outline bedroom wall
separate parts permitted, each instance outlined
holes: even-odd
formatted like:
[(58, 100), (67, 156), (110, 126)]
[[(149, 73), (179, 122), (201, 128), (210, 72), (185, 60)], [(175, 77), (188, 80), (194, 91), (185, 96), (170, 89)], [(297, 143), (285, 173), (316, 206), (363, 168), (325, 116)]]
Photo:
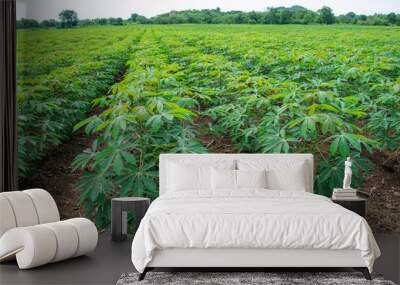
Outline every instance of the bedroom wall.
[[(260, 10), (254, 20), (253, 13), (225, 14), (232, 3), (220, 9), (164, 13), (177, 9), (164, 1), (150, 12), (149, 5), (127, 0), (110, 1), (86, 0), (17, 0), (18, 31), (17, 54), (19, 121), (19, 158), (20, 188), (40, 187), (49, 190), (56, 199), (64, 217), (74, 217), (84, 213), (97, 220), (100, 227), (108, 227), (110, 219), (109, 199), (114, 196), (145, 196), (153, 198), (158, 197), (158, 155), (163, 152), (293, 152), (312, 153), (316, 156), (315, 185), (316, 193), (330, 197), (333, 188), (341, 186), (343, 178), (343, 163), (347, 156), (353, 156), (353, 187), (358, 187), (370, 195), (367, 218), (375, 232), (400, 233), (400, 161), (399, 156), (400, 134), (395, 121), (400, 118), (398, 110), (399, 76), (398, 72), (400, 7), (382, 5), (381, 16), (363, 16), (360, 11), (353, 20), (354, 25), (346, 24), (335, 10), (337, 25), (320, 25), (317, 8), (304, 9), (314, 20), (307, 25), (264, 24), (276, 10)], [(113, 100), (118, 93), (131, 94), (125, 109), (117, 109), (119, 100)], [(72, 9), (77, 15), (63, 22), (58, 17), (63, 9)], [(217, 8), (188, 1), (180, 8)], [(150, 79), (143, 91), (139, 87), (143, 76)], [(201, 24), (169, 25), (182, 22), (197, 22)], [(137, 120), (132, 124), (132, 114), (141, 114)], [(107, 127), (112, 123), (116, 126), (111, 132)], [(151, 91), (154, 97), (141, 96)], [(150, 19), (161, 12), (165, 15)], [(107, 146), (119, 151), (113, 153)]]

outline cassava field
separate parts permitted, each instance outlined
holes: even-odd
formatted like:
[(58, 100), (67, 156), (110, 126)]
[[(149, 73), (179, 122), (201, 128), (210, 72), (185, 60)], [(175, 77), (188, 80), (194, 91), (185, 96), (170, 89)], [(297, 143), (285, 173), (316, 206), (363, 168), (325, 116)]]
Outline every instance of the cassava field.
[[(164, 152), (181, 153), (223, 151), (255, 153), (314, 153), (316, 162), (315, 191), (320, 194), (330, 196), (333, 187), (340, 186), (343, 176), (343, 162), (348, 155), (353, 158), (354, 186), (360, 186), (373, 168), (372, 156), (383, 154), (398, 154), (400, 149), (400, 27), (394, 27), (265, 25), (200, 25), (146, 26), (132, 25), (120, 27), (101, 27), (58, 30), (18, 31), (18, 78), (20, 171), (27, 176), (35, 166), (35, 162), (70, 135), (74, 127), (97, 137), (89, 147), (72, 162), (74, 170), (84, 169), (77, 186), (86, 211), (102, 228), (109, 223), (110, 198), (117, 195), (157, 197), (158, 155)], [(100, 110), (96, 115), (86, 116), (92, 107)], [(126, 70), (121, 80), (115, 81), (116, 75), (122, 70)]]

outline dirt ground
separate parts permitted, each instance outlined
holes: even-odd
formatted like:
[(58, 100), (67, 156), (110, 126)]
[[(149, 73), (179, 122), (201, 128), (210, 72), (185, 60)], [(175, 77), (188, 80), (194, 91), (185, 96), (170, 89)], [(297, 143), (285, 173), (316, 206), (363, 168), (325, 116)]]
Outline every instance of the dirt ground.
[(71, 137), (71, 139), (53, 149), (49, 155), (37, 163), (33, 175), (20, 179), (19, 184), (19, 189), (38, 188), (42, 188), (50, 192), (57, 204), (62, 218), (65, 219), (83, 216), (83, 209), (79, 203), (79, 191), (74, 187), (82, 173), (78, 172), (72, 173), (71, 164), (75, 157), (91, 145), (96, 136), (87, 136), (83, 131), (79, 131)]
[(367, 207), (367, 219), (374, 232), (395, 233), (400, 233), (400, 155), (395, 156), (382, 154), (375, 154), (372, 160), (376, 165), (375, 169), (367, 178), (365, 184), (365, 189), (370, 195)]

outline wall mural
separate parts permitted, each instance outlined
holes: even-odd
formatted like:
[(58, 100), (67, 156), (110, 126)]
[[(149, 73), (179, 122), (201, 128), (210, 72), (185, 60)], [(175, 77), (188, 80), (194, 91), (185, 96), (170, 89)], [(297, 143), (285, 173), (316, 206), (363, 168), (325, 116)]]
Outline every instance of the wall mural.
[(351, 156), (352, 185), (370, 195), (368, 219), (373, 228), (389, 232), (400, 232), (399, 214), (393, 210), (400, 207), (399, 189), (400, 161), (400, 13), (363, 14), (350, 12), (336, 15), (329, 6), (314, 10), (300, 6), (268, 8), (258, 11), (243, 12), (217, 8), (174, 11), (158, 5), (152, 13), (141, 14), (144, 3), (130, 9), (130, 1), (117, 1), (112, 5), (103, 1), (58, 1), (17, 1), (18, 27), (17, 53), (19, 164), (21, 188), (44, 187), (56, 198), (63, 216), (72, 217), (84, 213), (104, 229), (110, 222), (110, 198), (117, 196), (143, 196), (153, 198), (158, 196), (158, 157), (160, 153), (244, 152), (249, 153), (313, 153), (316, 161), (315, 192), (330, 197), (334, 188), (343, 185), (345, 160)]

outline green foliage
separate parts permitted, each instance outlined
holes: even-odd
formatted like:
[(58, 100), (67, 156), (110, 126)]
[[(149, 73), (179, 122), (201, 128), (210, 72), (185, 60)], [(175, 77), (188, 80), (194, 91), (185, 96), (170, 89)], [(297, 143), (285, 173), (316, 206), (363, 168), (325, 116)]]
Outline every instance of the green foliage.
[[(199, 76), (204, 86), (199, 86), (199, 80), (190, 82), (192, 88), (198, 90), (207, 86), (207, 94), (212, 97), (206, 104), (204, 114), (209, 115), (215, 123), (209, 128), (218, 135), (229, 134), (237, 151), (248, 152), (265, 152), (270, 153), (307, 152), (315, 154), (317, 169), (315, 188), (317, 193), (330, 196), (332, 189), (341, 185), (344, 159), (351, 155), (355, 161), (354, 166), (355, 185), (361, 185), (363, 178), (373, 167), (366, 157), (377, 149), (388, 151), (399, 151), (399, 77), (400, 73), (399, 56), (400, 51), (395, 45), (391, 45), (394, 34), (398, 34), (399, 30), (376, 31), (370, 30), (354, 42), (353, 35), (346, 29), (335, 29), (336, 39), (341, 39), (335, 45), (331, 39), (331, 30), (312, 27), (303, 30), (307, 37), (296, 35), (298, 29), (268, 28), (268, 35), (252, 27), (252, 35), (237, 27), (231, 29), (220, 27), (213, 34), (209, 27), (207, 35), (185, 29), (180, 35), (179, 41), (190, 45), (190, 60), (196, 62), (197, 69), (206, 66), (198, 75), (192, 70), (193, 77)], [(371, 45), (371, 38), (380, 38), (381, 44)], [(387, 48), (382, 50), (382, 42), (388, 42)], [(350, 60), (345, 54), (354, 54)]]
[(325, 6), (318, 10), (319, 16), (319, 22), (323, 24), (331, 24), (335, 23), (335, 17), (332, 11), (332, 9), (326, 6)]
[[(45, 154), (46, 150), (67, 138), (73, 126), (97, 137), (92, 146), (76, 157), (71, 167), (84, 172), (78, 184), (87, 216), (92, 217), (101, 228), (109, 224), (110, 198), (117, 196), (143, 196), (153, 198), (158, 196), (158, 159), (160, 153), (199, 153), (208, 151), (198, 138), (197, 130), (206, 117), (209, 135), (230, 137), (235, 151), (253, 153), (314, 153), (316, 172), (315, 188), (317, 193), (329, 196), (333, 188), (341, 185), (343, 177), (343, 163), (347, 155), (353, 158), (354, 186), (362, 186), (363, 178), (374, 167), (367, 158), (377, 150), (400, 152), (400, 30), (396, 27), (329, 26), (315, 25), (304, 26), (202, 25), (146, 26), (132, 24), (121, 27), (94, 27), (82, 29), (36, 31), (18, 44), (20, 48), (29, 49), (30, 45), (44, 38), (52, 40), (33, 52), (24, 54), (18, 61), (20, 115), (19, 120), (21, 171), (27, 171), (31, 162)], [(107, 95), (102, 96), (124, 63), (128, 69), (121, 82), (113, 85)], [(100, 113), (86, 118), (84, 113), (94, 106)], [(54, 47), (54, 53), (46, 52), (46, 63), (41, 60), (40, 52)], [(280, 14), (284, 9), (274, 8), (273, 16), (286, 21)], [(260, 15), (255, 12), (248, 15), (257, 22)], [(307, 12), (299, 6), (289, 13)], [(131, 21), (138, 21), (138, 15), (134, 16)], [(349, 13), (348, 18), (358, 18)]]
[(395, 13), (383, 14), (376, 14), (368, 16), (362, 15), (357, 15), (352, 12), (343, 15), (335, 16), (331, 8), (324, 6), (316, 12), (297, 5), (290, 7), (271, 7), (262, 12), (250, 11), (252, 12), (234, 11), (221, 11), (219, 8), (213, 9), (173, 11), (153, 17), (141, 23), (146, 24), (150, 23), (157, 24), (181, 24), (185, 23), (208, 24), (307, 24), (317, 23), (328, 24), (332, 24), (336, 22), (346, 24), (379, 25), (400, 25), (400, 15)]
[(55, 19), (50, 19), (48, 20), (44, 20), (40, 23), (40, 27), (47, 28), (52, 28), (57, 27), (57, 23)]
[(123, 19), (119, 17), (117, 18), (110, 18), (109, 17), (108, 22), (110, 25), (119, 26), (123, 25)]
[[(204, 26), (155, 27), (143, 37), (139, 47), (128, 62), (129, 70), (123, 81), (112, 88), (112, 95), (94, 101), (105, 110), (101, 115), (91, 117), (77, 126), (99, 134), (97, 144), (78, 157), (73, 166), (87, 170), (79, 185), (86, 194), (82, 196), (90, 215), (94, 215), (102, 227), (109, 223), (107, 203), (115, 195), (139, 195), (153, 198), (157, 196), (158, 155), (162, 152), (202, 152), (207, 151), (196, 138), (193, 122), (196, 113), (213, 119), (208, 127), (212, 135), (230, 135), (237, 152), (258, 152), (273, 153), (306, 152), (315, 154), (317, 169), (315, 192), (329, 196), (333, 188), (340, 186), (343, 178), (343, 162), (348, 155), (353, 157), (354, 186), (360, 186), (364, 176), (373, 168), (366, 155), (379, 148), (398, 152), (400, 139), (398, 119), (399, 101), (399, 50), (393, 43), (393, 36), (398, 30), (370, 30), (361, 37), (358, 30), (351, 33), (344, 28), (332, 30), (326, 28), (308, 27), (300, 35), (297, 29), (279, 28), (251, 28), (252, 33), (247, 32), (250, 27)], [(338, 39), (332, 43), (332, 31)], [(370, 43), (377, 38), (381, 40), (374, 45)], [(382, 50), (384, 41), (390, 44)]]
[(37, 20), (33, 19), (28, 19), (22, 18), (18, 20), (17, 19), (16, 25), (17, 29), (33, 29), (38, 28), (40, 27), (40, 23)]
[(78, 25), (78, 15), (76, 11), (65, 9), (67, 10), (63, 10), (59, 13), (60, 27), (63, 28), (70, 28), (74, 27)]
[[(125, 21), (140, 24), (183, 24), (187, 23), (192, 24), (304, 24), (304, 25), (321, 23), (326, 24), (340, 23), (341, 24), (380, 25), (400, 25), (400, 14), (390, 13), (386, 14), (360, 15), (350, 12), (344, 15), (335, 16), (330, 8), (325, 6), (316, 12), (298, 5), (288, 7), (269, 7), (260, 11), (252, 11), (248, 12), (240, 11), (222, 11), (218, 8), (214, 9), (171, 11), (167, 13), (158, 15), (150, 18), (134, 13)], [(21, 19), (17, 21), (17, 28), (21, 29), (45, 27), (68, 27), (77, 26), (84, 27), (94, 25), (123, 25), (124, 20), (121, 18), (96, 18), (73, 21), (73, 25), (69, 22), (56, 22), (53, 20), (45, 20), (39, 24), (36, 20), (28, 19)]]
[(180, 65), (171, 63), (169, 52), (154, 35), (147, 33), (140, 43), (128, 62), (129, 69), (122, 81), (111, 88), (111, 95), (95, 100), (95, 104), (101, 106), (104, 110), (100, 115), (91, 117), (76, 125), (76, 129), (84, 127), (87, 133), (97, 133), (98, 137), (92, 147), (76, 158), (73, 164), (74, 169), (87, 169), (86, 173), (82, 177), (77, 185), (82, 191), (81, 199), (89, 216), (94, 218), (100, 227), (108, 226), (110, 220), (109, 209), (110, 199), (114, 196), (143, 196), (153, 198), (158, 197), (158, 160), (160, 152), (170, 152), (177, 153), (206, 152), (206, 150), (196, 138), (196, 134), (190, 124), (195, 116), (195, 112), (185, 107), (187, 99), (179, 88), (185, 89)]
[(189, 10), (179, 11), (173, 11), (153, 17), (142, 22), (144, 24), (181, 24), (185, 23), (208, 24), (305, 24), (305, 25), (314, 23), (331, 24), (336, 22), (344, 24), (381, 25), (400, 25), (400, 15), (395, 13), (383, 14), (376, 14), (368, 16), (362, 15), (357, 15), (352, 12), (343, 15), (335, 16), (331, 8), (324, 6), (316, 12), (297, 5), (290, 7), (270, 7), (261, 12), (252, 11), (248, 12), (238, 11), (221, 11), (219, 8), (215, 9)]
[[(52, 30), (40, 31), (18, 31), (18, 38), (17, 66), (18, 74), (18, 137), (19, 167), (20, 175), (25, 176), (29, 174), (35, 162), (44, 156), (48, 151), (61, 143), (70, 136), (74, 124), (84, 118), (86, 112), (90, 110), (90, 100), (104, 94), (109, 86), (114, 82), (114, 77), (125, 63), (132, 46), (140, 37), (141, 31), (136, 32), (132, 35), (128, 35), (125, 30), (117, 30), (109, 28), (102, 30), (95, 29), (62, 31)], [(93, 45), (94, 49), (86, 48)]]

